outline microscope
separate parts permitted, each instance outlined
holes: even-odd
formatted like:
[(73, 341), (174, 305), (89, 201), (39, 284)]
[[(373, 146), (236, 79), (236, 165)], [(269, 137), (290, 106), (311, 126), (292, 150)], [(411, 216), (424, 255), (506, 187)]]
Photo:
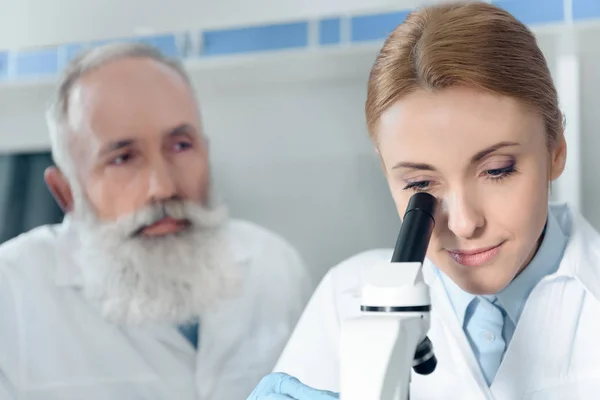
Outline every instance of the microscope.
[(391, 261), (377, 264), (368, 269), (363, 277), (361, 299), (361, 315), (342, 322), (340, 357), (340, 400), (409, 400), (410, 394), (411, 367), (417, 374), (426, 375), (432, 373), (437, 365), (432, 344), (427, 335), (430, 325), (431, 304), (429, 291), (422, 274), (422, 266), (433, 229), (437, 202), (436, 198), (426, 192), (418, 192), (411, 197), (404, 216)]

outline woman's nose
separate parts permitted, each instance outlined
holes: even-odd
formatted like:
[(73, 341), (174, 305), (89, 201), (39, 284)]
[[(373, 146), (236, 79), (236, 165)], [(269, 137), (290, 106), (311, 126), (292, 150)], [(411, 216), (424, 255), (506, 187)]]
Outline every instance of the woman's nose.
[(469, 199), (469, 196), (462, 195), (460, 196), (450, 196), (448, 199), (444, 199), (446, 203), (445, 205), (447, 217), (449, 230), (453, 232), (457, 237), (466, 238), (471, 238), (477, 235), (477, 233), (485, 224), (485, 219), (483, 215), (477, 207), (475, 199)]

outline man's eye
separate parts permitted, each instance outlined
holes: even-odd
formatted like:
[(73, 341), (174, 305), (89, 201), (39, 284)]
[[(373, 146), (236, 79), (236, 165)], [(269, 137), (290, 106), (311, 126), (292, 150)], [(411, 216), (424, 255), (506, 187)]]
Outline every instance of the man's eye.
[(115, 165), (121, 165), (127, 162), (131, 159), (131, 155), (129, 154), (123, 154), (116, 157), (111, 160), (110, 164)]
[(179, 142), (173, 147), (175, 147), (175, 151), (183, 151), (188, 149), (192, 147), (192, 144), (188, 142)]

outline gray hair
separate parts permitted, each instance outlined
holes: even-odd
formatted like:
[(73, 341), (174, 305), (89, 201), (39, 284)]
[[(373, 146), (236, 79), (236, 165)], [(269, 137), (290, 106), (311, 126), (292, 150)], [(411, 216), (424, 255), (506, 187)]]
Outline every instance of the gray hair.
[(147, 58), (158, 62), (174, 70), (185, 80), (188, 85), (192, 86), (189, 76), (180, 62), (166, 56), (152, 46), (140, 43), (112, 43), (87, 50), (72, 60), (62, 73), (55, 91), (46, 113), (46, 120), (50, 136), (53, 162), (65, 175), (71, 185), (76, 184), (75, 168), (72, 164), (72, 159), (69, 148), (68, 132), (69, 126), (68, 107), (70, 95), (73, 87), (82, 76), (111, 62), (126, 58)]

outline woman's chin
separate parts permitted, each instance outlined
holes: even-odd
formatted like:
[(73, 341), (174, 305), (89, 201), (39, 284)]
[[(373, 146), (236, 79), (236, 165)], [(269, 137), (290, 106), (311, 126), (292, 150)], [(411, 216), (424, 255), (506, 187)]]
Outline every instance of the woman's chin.
[(503, 290), (512, 280), (511, 276), (506, 274), (504, 270), (499, 273), (489, 266), (488, 268), (474, 269), (470, 269), (466, 271), (462, 268), (462, 272), (446, 274), (463, 290), (474, 295), (488, 295), (495, 294)]

